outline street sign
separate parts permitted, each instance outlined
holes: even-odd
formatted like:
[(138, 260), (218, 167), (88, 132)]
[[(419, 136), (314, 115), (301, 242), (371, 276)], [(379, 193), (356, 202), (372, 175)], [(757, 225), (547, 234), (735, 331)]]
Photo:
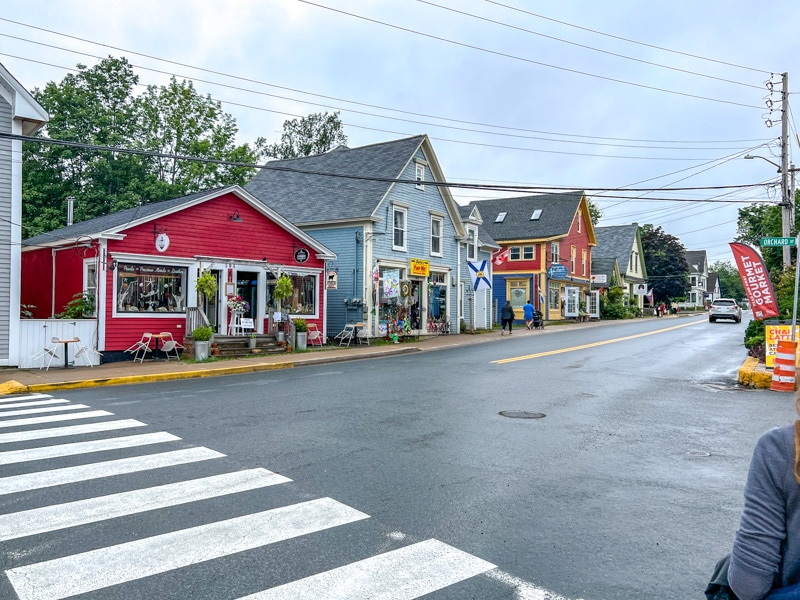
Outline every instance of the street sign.
[(560, 279), (566, 278), (568, 274), (568, 270), (566, 266), (562, 265), (551, 265), (547, 270), (547, 278)]
[(795, 246), (796, 244), (796, 238), (792, 237), (774, 237), (772, 238), (761, 238), (760, 243), (760, 247), (772, 247)]

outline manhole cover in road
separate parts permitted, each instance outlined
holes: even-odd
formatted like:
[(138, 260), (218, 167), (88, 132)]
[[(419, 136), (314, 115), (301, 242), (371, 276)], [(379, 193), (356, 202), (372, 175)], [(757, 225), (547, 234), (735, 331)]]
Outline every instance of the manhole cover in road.
[(546, 415), (543, 413), (526, 411), (512, 410), (499, 411), (499, 414), (502, 416), (511, 418), (528, 419), (535, 419), (544, 418)]
[(688, 450), (687, 455), (693, 457), (710, 457), (711, 453), (704, 451), (699, 451), (695, 450), (693, 451), (689, 451)]

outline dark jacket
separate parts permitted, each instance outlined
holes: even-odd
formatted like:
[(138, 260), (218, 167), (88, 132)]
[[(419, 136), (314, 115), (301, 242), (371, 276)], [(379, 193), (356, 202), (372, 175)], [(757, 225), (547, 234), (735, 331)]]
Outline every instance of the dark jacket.
[(515, 319), (515, 314), (513, 308), (510, 304), (505, 304), (501, 310), (501, 319)]

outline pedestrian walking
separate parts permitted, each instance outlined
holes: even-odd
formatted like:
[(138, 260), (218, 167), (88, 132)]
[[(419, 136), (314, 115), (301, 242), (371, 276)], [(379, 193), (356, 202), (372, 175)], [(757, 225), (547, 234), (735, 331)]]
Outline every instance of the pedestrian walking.
[[(706, 598), (717, 598), (719, 593), (731, 589), (739, 600), (787, 600), (800, 597), (800, 491), (800, 419), (793, 424), (774, 428), (763, 434), (757, 442), (752, 456), (744, 491), (744, 502), (740, 524), (733, 543), (732, 552), (717, 563), (712, 579), (705, 591)], [(795, 396), (795, 408), (800, 414), (800, 395)]]
[(500, 317), (501, 315), (501, 335), (504, 335), (506, 327), (508, 325), (508, 332), (510, 336), (512, 333), (512, 326), (515, 315), (514, 310), (509, 300), (506, 300), (506, 304), (502, 307)]
[(524, 318), (527, 330), (531, 330), (533, 323), (535, 309), (530, 299), (529, 299), (523, 307)]
[(666, 306), (664, 302), (663, 302), (659, 305), (658, 310), (658, 316), (659, 318), (663, 316), (664, 315), (666, 310)]

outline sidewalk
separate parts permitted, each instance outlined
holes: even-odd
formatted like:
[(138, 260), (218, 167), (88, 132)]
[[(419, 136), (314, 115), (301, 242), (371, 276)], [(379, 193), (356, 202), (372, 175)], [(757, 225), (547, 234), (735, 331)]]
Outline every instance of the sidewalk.
[[(20, 369), (12, 368), (0, 369), (0, 395), (7, 394), (45, 392), (56, 390), (132, 384), (162, 381), (238, 374), (269, 370), (294, 368), (299, 366), (320, 364), (396, 355), (413, 352), (430, 351), (482, 343), (499, 342), (509, 338), (500, 336), (499, 329), (492, 332), (469, 334), (432, 336), (418, 341), (387, 345), (356, 345), (348, 347), (331, 346), (310, 349), (306, 352), (266, 355), (198, 363), (190, 363), (185, 361), (147, 360), (142, 363), (135, 363), (131, 361), (103, 364), (94, 367), (78, 366), (68, 369), (52, 367), (47, 371), (40, 369)], [(612, 324), (617, 321), (592, 321), (584, 323), (548, 324), (544, 330), (528, 331), (522, 326), (515, 329), (516, 336), (537, 336), (576, 327), (589, 328)], [(742, 383), (742, 370), (738, 381), (745, 386), (753, 383)], [(664, 318), (682, 318), (682, 315)]]

